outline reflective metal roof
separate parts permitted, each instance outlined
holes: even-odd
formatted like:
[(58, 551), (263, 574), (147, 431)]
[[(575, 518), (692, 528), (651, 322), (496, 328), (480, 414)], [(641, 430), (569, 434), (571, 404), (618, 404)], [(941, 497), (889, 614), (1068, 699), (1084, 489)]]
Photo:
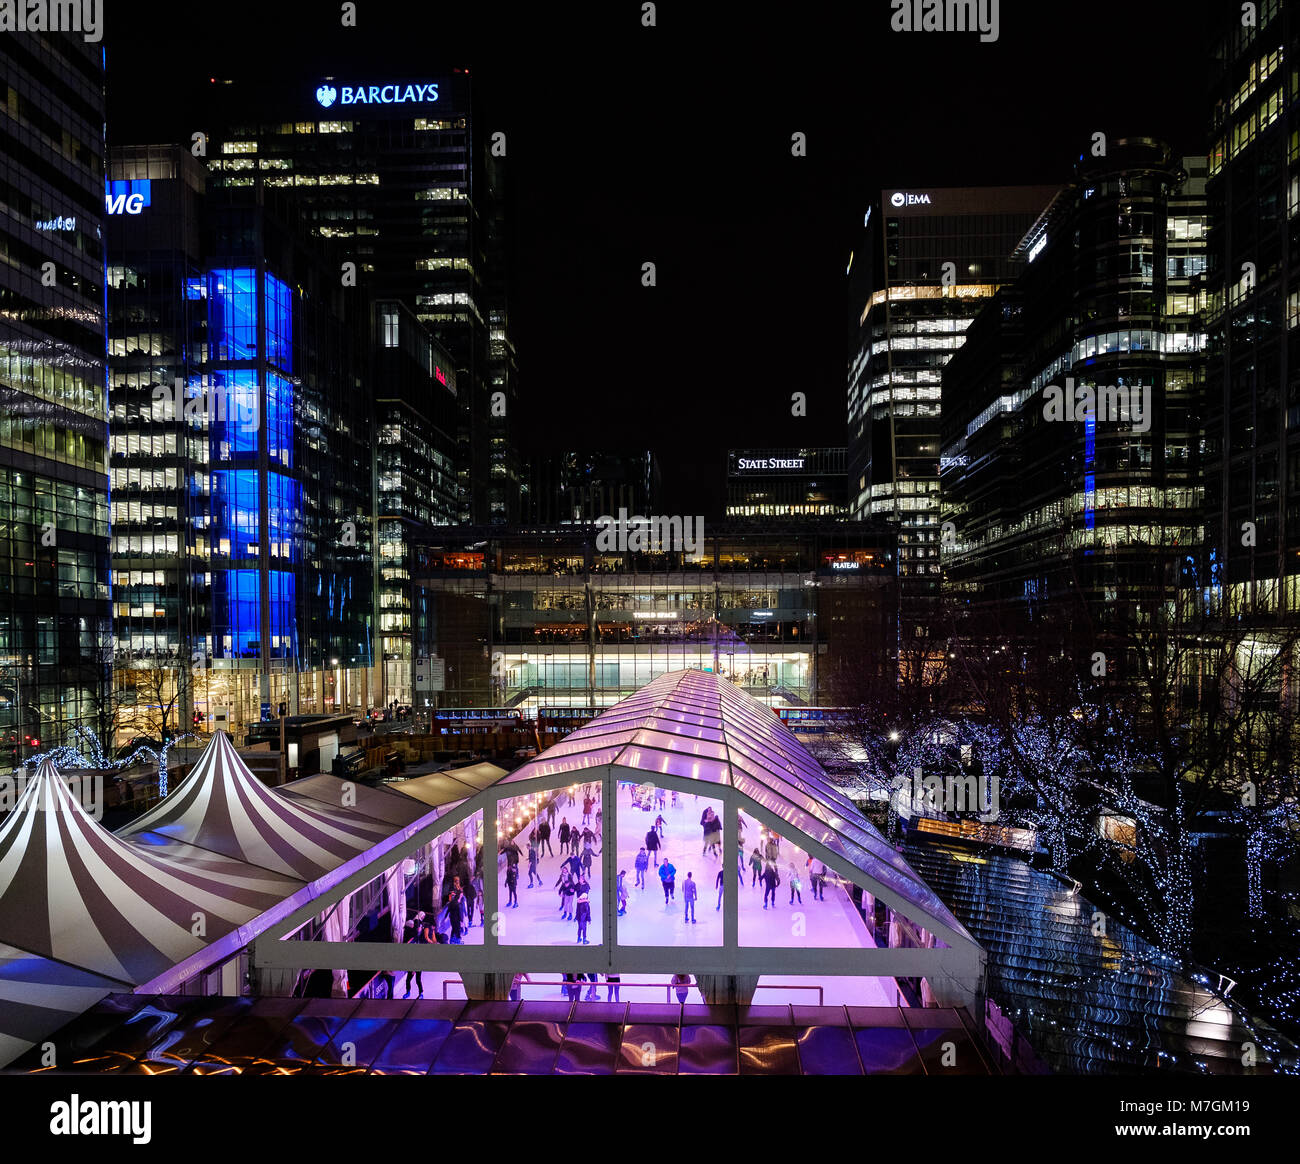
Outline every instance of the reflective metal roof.
[(581, 779), (581, 772), (595, 766), (612, 765), (644, 773), (646, 782), (664, 774), (711, 784), (726, 784), (788, 824), (792, 831), (815, 840), (916, 907), (913, 921), (937, 920), (960, 935), (970, 935), (946, 906), (859, 811), (773, 711), (715, 674), (683, 669), (660, 676), (503, 779), (503, 784), (559, 775)]

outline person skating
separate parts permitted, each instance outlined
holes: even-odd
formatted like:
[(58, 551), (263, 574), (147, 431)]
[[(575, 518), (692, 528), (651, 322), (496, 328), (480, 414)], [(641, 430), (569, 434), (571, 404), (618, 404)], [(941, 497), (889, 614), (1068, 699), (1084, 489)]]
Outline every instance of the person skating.
[(607, 1002), (620, 1001), (621, 974), (606, 974), (605, 979), (607, 986)]
[(566, 818), (562, 819), (558, 832), (558, 837), (561, 847), (561, 853), (566, 853), (568, 848), (569, 839), (571, 830)]
[(757, 882), (763, 871), (763, 860), (757, 845), (753, 850), (749, 862), (749, 864), (753, 872), (751, 883), (751, 888), (756, 886)]
[(698, 894), (698, 885), (694, 882), (692, 872), (688, 871), (683, 887), (685, 908), (684, 921), (689, 920), (692, 924), (696, 924), (695, 905)]
[[(545, 852), (547, 855), (554, 856), (553, 849), (550, 843), (551, 830), (551, 826), (548, 819), (542, 819), (538, 826), (538, 851), (539, 857)], [(548, 811), (553, 811), (553, 804)]]
[(599, 840), (599, 834), (589, 828), (584, 828), (582, 835), (582, 841), (584, 845), (590, 845), (594, 847)]
[(701, 856), (705, 855), (709, 844), (710, 823), (713, 816), (713, 811), (710, 807), (706, 807), (700, 818), (700, 822), (703, 842)]
[(723, 827), (722, 819), (718, 814), (714, 813), (707, 824), (705, 832), (705, 839), (708, 847), (716, 857), (720, 857), (722, 848), (721, 840)]
[(813, 898), (820, 901), (824, 901), (824, 890), (825, 882), (828, 872), (824, 862), (820, 862), (817, 870), (812, 875), (810, 881)]
[(671, 984), (675, 990), (680, 1005), (686, 1002), (691, 981), (690, 975), (686, 974), (677, 974), (673, 976)]
[[(717, 896), (717, 903), (716, 910), (720, 910), (723, 898), (724, 890), (724, 872), (721, 868), (718, 872), (716, 880)], [(743, 885), (743, 876), (741, 884)]]
[(589, 794), (584, 798), (583, 807), (583, 825), (589, 825), (594, 807), (594, 802)]
[(666, 823), (665, 817), (661, 814), (656, 817), (653, 827), (658, 831), (661, 838), (665, 835)]
[(554, 826), (556, 816), (558, 815), (557, 798), (553, 798), (548, 804), (546, 810), (547, 822), (547, 838), (550, 835), (550, 831)]
[(768, 863), (765, 868), (762, 877), (765, 888), (763, 909), (767, 910), (769, 898), (774, 909), (776, 900), (775, 894), (781, 880), (774, 864)]
[(588, 926), (591, 918), (591, 909), (589, 899), (589, 894), (584, 892), (578, 895), (577, 902), (576, 916), (578, 932), (577, 942), (581, 944), (589, 944), (587, 937)]
[(473, 919), (477, 896), (474, 886), (474, 878), (470, 876), (465, 885), (464, 892), (465, 930), (473, 928)]
[(616, 889), (616, 896), (618, 916), (625, 916), (627, 909), (629, 896), (625, 884), (626, 870), (620, 870), (618, 875)]
[(664, 891), (666, 906), (671, 900), (675, 900), (675, 877), (676, 869), (666, 856), (658, 867), (658, 871)]
[(519, 875), (518, 865), (508, 865), (506, 870), (505, 883), (508, 893), (506, 908), (518, 907), (517, 890)]
[(779, 858), (779, 841), (774, 834), (769, 833), (766, 842), (764, 855), (767, 863), (775, 863)]
[(542, 883), (538, 867), (538, 852), (536, 846), (530, 843), (528, 852), (529, 878), (528, 888), (533, 888), (535, 878), (538, 885)]
[(461, 936), (461, 929), (463, 917), (464, 895), (459, 875), (453, 878), (453, 884), (445, 903), (448, 914), (451, 932), (450, 944), (463, 944)]
[(801, 895), (802, 883), (797, 869), (792, 862), (789, 866), (789, 880), (791, 892), (790, 904), (793, 905), (797, 896), (800, 906), (802, 903), (802, 899)]
[(481, 871), (476, 871), (471, 880), (471, 885), (474, 891), (478, 906), (480, 919), (479, 923), (481, 929), (485, 924), (486, 901), (485, 901), (483, 879)]
[(561, 903), (560, 907), (562, 919), (573, 920), (573, 905), (576, 894), (576, 885), (571, 870), (566, 866), (561, 869), (560, 877), (556, 884), (559, 888)]
[(584, 847), (581, 859), (582, 866), (585, 873), (590, 875), (592, 865), (595, 853), (590, 842), (587, 842)]
[(639, 850), (634, 863), (636, 874), (635, 884), (637, 888), (645, 889), (645, 874), (649, 867), (650, 858), (646, 848), (643, 844)]
[(648, 850), (650, 859), (657, 867), (659, 862), (658, 853), (660, 846), (660, 838), (658, 832), (652, 827), (647, 833), (645, 837), (644, 847)]

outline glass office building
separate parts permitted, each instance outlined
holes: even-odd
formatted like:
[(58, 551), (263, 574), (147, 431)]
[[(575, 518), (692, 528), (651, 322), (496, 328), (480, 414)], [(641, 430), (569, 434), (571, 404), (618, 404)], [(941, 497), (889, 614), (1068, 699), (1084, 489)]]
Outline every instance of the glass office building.
[(1300, 261), (1294, 239), (1300, 207), (1300, 144), (1296, 114), (1297, 78), (1285, 62), (1300, 51), (1300, 30), (1294, 4), (1266, 0), (1255, 6), (1255, 20), (1247, 26), (1238, 11), (1223, 11), (1216, 25), (1209, 70), (1209, 88), (1212, 104), (1207, 188), (1210, 232), (1208, 252), (1206, 323), (1209, 345), (1206, 394), (1207, 502), (1215, 558), (1210, 583), (1234, 611), (1300, 611), (1300, 380), (1294, 371), (1300, 335)]
[(333, 272), (288, 208), (249, 189), (208, 192), (186, 150), (142, 146), (113, 153), (111, 183), (141, 195), (140, 211), (113, 222), (109, 242), (110, 382), (115, 515), (113, 576), (121, 723), (131, 722), (142, 701), (177, 705), (176, 721), (187, 727), (191, 707), (209, 718), (222, 708), (231, 726), (255, 722), (279, 712), (330, 711), (368, 705), (373, 632), (372, 481), (367, 312), (346, 296)]
[(393, 701), (407, 706), (413, 701), (412, 594), (411, 554), (417, 532), (428, 526), (454, 524), (459, 509), (456, 470), (457, 385), (453, 363), (401, 301), (383, 300), (373, 306), (374, 327), (371, 344), (375, 401), (374, 492), (376, 541), (374, 593), (376, 597), (379, 641), (375, 703), (386, 706)]
[[(1191, 157), (1179, 165), (1161, 142), (1136, 138), (1110, 141), (1106, 158), (1081, 158), (1073, 180), (1027, 233), (1018, 250), (1028, 263), (1023, 275), (986, 305), (968, 331), (966, 344), (943, 369), (942, 515), (953, 533), (943, 546), (945, 576), (967, 598), (1007, 603), (1029, 618), (1082, 596), (1099, 626), (1157, 587), (1190, 584), (1182, 567), (1197, 560), (1203, 538), (1203, 480), (1199, 466), (1205, 339), (1200, 323), (1206, 239), (1205, 160)], [(1180, 566), (1175, 576), (1161, 578), (1160, 555)], [(1070, 404), (1069, 412), (1050, 411), (1053, 391)], [(1091, 388), (1094, 404), (1079, 395)]]
[(864, 259), (850, 268), (851, 289), (858, 313), (858, 338), (848, 374), (848, 506), (855, 517), (893, 521), (899, 528), (899, 573), (906, 613), (917, 600), (917, 622), (924, 622), (924, 600), (938, 593), (941, 569), (939, 550), (939, 460), (942, 368), (962, 345), (969, 322), (999, 286), (1014, 279), (1023, 264), (1012, 259), (1012, 251), (1056, 192), (1055, 186), (886, 189), (865, 228), (876, 233), (861, 249)]
[(356, 263), (358, 282), (377, 298), (397, 299), (410, 309), (454, 360), (458, 388), (457, 441), (458, 520), (486, 523), (517, 521), (523, 481), (513, 426), (518, 387), (505, 276), (506, 221), (500, 165), (477, 122), (468, 72), (457, 70), (417, 80), (328, 77), (245, 85), (221, 82), (208, 87), (212, 133), (208, 164), (216, 187), (262, 186), (291, 196), (316, 234), (339, 241), (339, 261)]
[(104, 296), (104, 80), (102, 48), (69, 34), (0, 36), (0, 328), (0, 765), (9, 766), (55, 743), (70, 742), (75, 726), (99, 731), (108, 712), (111, 649), (109, 617), (109, 553)]
[(666, 671), (693, 668), (720, 674), (770, 705), (825, 702), (835, 673), (869, 664), (887, 672), (895, 663), (897, 600), (895, 546), (893, 532), (876, 522), (770, 523), (758, 533), (750, 523), (725, 523), (705, 528), (694, 551), (637, 552), (602, 549), (598, 528), (589, 525), (563, 530), (433, 530), (417, 554), (417, 652), (437, 663), (424, 673), (446, 675), (437, 688), (416, 689), (419, 706), (608, 707)]

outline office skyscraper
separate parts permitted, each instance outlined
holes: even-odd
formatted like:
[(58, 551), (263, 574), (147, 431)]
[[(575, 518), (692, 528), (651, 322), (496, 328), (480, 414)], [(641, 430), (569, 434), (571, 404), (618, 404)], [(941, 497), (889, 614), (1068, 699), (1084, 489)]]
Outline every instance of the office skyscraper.
[(458, 401), (457, 438), (458, 517), (483, 524), (518, 520), (522, 481), (513, 427), (518, 390), (503, 257), (506, 225), (501, 189), (502, 173), (489, 132), (478, 123), (467, 71), (455, 70), (417, 78), (358, 78), (341, 75), (248, 86), (218, 82), (211, 85), (209, 163), (215, 185), (248, 186), (258, 183), (290, 193), (318, 234), (339, 240), (341, 260), (356, 263), (358, 282), (377, 298), (394, 298), (407, 306), (455, 360)]
[(885, 190), (866, 227), (879, 233), (864, 253), (880, 255), (874, 271), (857, 273), (859, 338), (849, 377), (848, 485), (850, 509), (856, 517), (890, 520), (899, 527), (899, 575), (904, 594), (936, 592), (939, 578), (938, 524), (940, 380), (942, 367), (963, 342), (965, 330), (983, 302), (1018, 272), (1010, 253), (1056, 192), (1056, 187), (987, 187)]
[(13, 763), (51, 744), (70, 741), (74, 726), (103, 730), (110, 670), (108, 501), (104, 297), (104, 86), (102, 49), (74, 33), (0, 36), (0, 265), (0, 762)]
[(1300, 611), (1300, 382), (1293, 357), (1300, 336), (1300, 262), (1294, 242), (1296, 214), (1300, 212), (1300, 152), (1296, 148), (1295, 81), (1285, 62), (1295, 54), (1300, 33), (1294, 5), (1273, 0), (1257, 5), (1255, 23), (1247, 26), (1239, 10), (1224, 10), (1211, 55), (1212, 124), (1207, 186), (1209, 225), (1206, 320), (1209, 348), (1206, 391), (1207, 505), (1214, 554), (1212, 582), (1232, 608)]

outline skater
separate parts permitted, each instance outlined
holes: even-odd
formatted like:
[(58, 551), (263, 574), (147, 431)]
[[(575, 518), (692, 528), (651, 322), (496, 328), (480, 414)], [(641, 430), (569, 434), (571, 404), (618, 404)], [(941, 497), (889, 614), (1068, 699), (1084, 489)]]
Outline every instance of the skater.
[(676, 870), (666, 855), (659, 867), (658, 871), (664, 891), (666, 906), (671, 900), (675, 900), (675, 876)]
[(692, 924), (696, 924), (695, 905), (698, 894), (698, 885), (694, 882), (692, 872), (688, 871), (687, 877), (683, 887), (685, 908), (684, 921), (689, 920)]
[(560, 877), (556, 884), (559, 888), (561, 917), (566, 920), (573, 920), (572, 909), (576, 892), (575, 882), (571, 870), (566, 866), (561, 869)]
[(584, 872), (588, 875), (590, 875), (592, 865), (595, 853), (590, 842), (587, 842), (584, 847), (581, 862)]
[(525, 972), (519, 972), (514, 975), (511, 988), (509, 994), (510, 1001), (521, 1001), (522, 997), (522, 982), (531, 981), (529, 975)]
[(587, 937), (587, 931), (591, 916), (591, 910), (588, 893), (584, 892), (578, 895), (576, 915), (578, 933), (577, 942), (581, 944), (589, 944)]
[(673, 976), (671, 984), (675, 990), (680, 1005), (686, 1002), (691, 981), (690, 975), (686, 974), (677, 974)]
[(649, 866), (649, 855), (645, 846), (642, 845), (637, 854), (634, 865), (636, 872), (635, 884), (637, 888), (645, 889), (645, 874)]
[(661, 814), (656, 817), (653, 827), (658, 831), (661, 838), (665, 835), (666, 823), (665, 817)]
[(763, 870), (763, 859), (757, 846), (755, 846), (749, 860), (749, 864), (753, 872), (751, 883), (751, 888), (755, 886)]
[(620, 870), (617, 879), (616, 896), (618, 916), (625, 916), (627, 909), (629, 896), (625, 884), (626, 870)]
[(450, 944), (463, 944), (461, 936), (461, 929), (463, 916), (464, 894), (459, 876), (454, 876), (452, 887), (445, 902), (451, 931)]
[[(716, 877), (717, 901), (716, 910), (720, 910), (723, 898), (724, 890), (724, 872), (721, 868)], [(743, 876), (742, 874), (741, 883), (743, 888)]]
[(674, 789), (671, 793), (671, 805), (674, 809), (678, 807), (679, 797), (678, 791)]
[(562, 988), (571, 1003), (579, 1000), (581, 991), (581, 987), (578, 982), (579, 976), (571, 973), (565, 973), (563, 976), (564, 985)]
[(802, 899), (801, 895), (802, 883), (801, 879), (795, 866), (792, 862), (789, 866), (789, 880), (791, 892), (790, 904), (793, 905), (797, 896), (800, 906), (802, 903)]
[(779, 858), (779, 841), (774, 833), (769, 833), (767, 837), (764, 856), (768, 863), (775, 863)]
[(702, 831), (703, 845), (701, 855), (705, 855), (710, 841), (710, 833), (711, 821), (714, 815), (713, 810), (707, 806), (700, 818), (700, 823)]
[(768, 863), (765, 868), (762, 877), (765, 888), (764, 903), (763, 908), (767, 910), (769, 898), (774, 909), (776, 900), (775, 893), (780, 884), (780, 877), (774, 864)]
[(583, 825), (589, 825), (594, 806), (594, 803), (590, 795), (584, 797), (583, 808)]
[(513, 907), (518, 907), (517, 890), (519, 871), (517, 864), (508, 864), (505, 879), (505, 883), (508, 893), (506, 908)]
[(823, 861), (812, 875), (810, 882), (812, 894), (815, 900), (823, 901), (825, 880), (828, 872)]
[(480, 919), (479, 924), (481, 928), (485, 925), (485, 902), (483, 880), (481, 871), (476, 871), (471, 880), (471, 884), (478, 906)]
[(596, 831), (598, 835), (603, 831), (603, 809), (598, 806), (595, 816), (595, 823)]
[[(538, 852), (539, 858), (544, 852), (551, 856), (555, 855), (550, 843), (551, 827), (549, 820), (543, 819), (538, 826)], [(553, 803), (548, 810), (548, 813), (553, 813), (554, 808)]]
[(660, 837), (657, 831), (653, 827), (646, 833), (644, 844), (644, 848), (648, 850), (650, 859), (657, 866), (659, 862), (658, 853), (660, 846)]
[(705, 830), (705, 839), (709, 848), (714, 856), (720, 857), (722, 849), (721, 839), (722, 835), (722, 818), (717, 814), (713, 812)]
[(474, 880), (472, 876), (468, 881), (464, 893), (465, 925), (466, 930), (473, 928), (473, 918), (477, 897), (474, 885)]
[(607, 986), (607, 1002), (620, 1001), (619, 993), (620, 995), (621, 975), (617, 974), (606, 974), (605, 979)]
[(599, 980), (599, 976), (594, 972), (586, 975), (589, 984), (585, 998), (586, 1001), (598, 1001), (598, 991), (597, 984)]
[(570, 834), (570, 827), (566, 818), (563, 817), (558, 831), (558, 836), (562, 853), (567, 852)]
[(529, 879), (528, 888), (533, 888), (535, 878), (538, 885), (541, 884), (542, 880), (538, 869), (538, 854), (537, 847), (530, 843), (528, 852), (529, 874)]
[(558, 797), (553, 797), (547, 806), (546, 812), (547, 820), (547, 830), (545, 835), (549, 838), (550, 832), (554, 826), (556, 817), (558, 813), (557, 801)]
[(590, 828), (585, 828), (582, 833), (582, 840), (584, 845), (590, 845), (594, 846), (599, 839), (599, 835)]

